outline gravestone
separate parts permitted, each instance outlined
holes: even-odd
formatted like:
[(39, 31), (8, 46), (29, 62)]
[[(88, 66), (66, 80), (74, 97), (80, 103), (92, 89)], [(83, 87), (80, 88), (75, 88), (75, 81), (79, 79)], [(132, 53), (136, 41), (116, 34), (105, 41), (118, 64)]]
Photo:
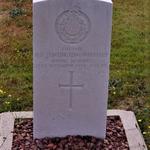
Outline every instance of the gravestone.
[(109, 65), (111, 35), (112, 13), (112, 4), (111, 0), (33, 0), (33, 45), (34, 49), (33, 56), (33, 83), (34, 91), (33, 89), (34, 103), (34, 138), (53, 137), (62, 137), (68, 135), (89, 135), (101, 138), (105, 138), (107, 105), (108, 93)]

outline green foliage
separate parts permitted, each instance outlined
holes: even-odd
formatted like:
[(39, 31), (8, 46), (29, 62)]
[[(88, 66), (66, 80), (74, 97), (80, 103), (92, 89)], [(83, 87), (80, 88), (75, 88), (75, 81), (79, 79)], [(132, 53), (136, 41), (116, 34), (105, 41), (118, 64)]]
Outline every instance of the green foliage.
[(147, 0), (143, 2), (139, 0), (138, 1), (132, 0), (134, 1), (127, 1), (129, 0), (123, 2), (119, 1), (114, 1), (113, 29), (112, 40), (111, 58), (110, 69), (109, 97), (109, 108), (124, 109), (134, 111), (138, 120), (139, 120), (140, 127), (145, 138), (147, 145), (150, 146), (150, 85), (150, 72), (148, 68), (150, 67), (150, 56), (149, 49), (150, 51), (149, 32), (150, 34), (149, 27), (149, 16), (147, 4), (148, 2)]
[(10, 10), (9, 15), (10, 13), (10, 17), (14, 18), (18, 16), (20, 16), (24, 14), (24, 10), (20, 8), (12, 8), (14, 9)]
[(26, 0), (14, 0), (15, 3), (22, 3)]
[[(113, 17), (112, 43), (110, 67), (109, 96), (109, 102), (108, 104), (109, 108), (130, 110), (135, 112), (139, 124), (148, 146), (150, 147), (150, 68), (150, 46), (149, 9), (148, 4), (149, 0), (142, 1), (140, 0), (132, 0), (120, 1), (114, 0)], [(1, 52), (0, 59), (0, 112), (9, 111), (32, 110), (32, 40), (32, 0), (6, 0), (5, 5), (7, 6), (0, 7), (0, 13), (5, 14), (10, 11), (9, 17), (5, 16), (0, 21), (0, 48)], [(12, 3), (8, 6), (7, 2)]]
[(5, 101), (0, 105), (3, 107), (0, 107), (0, 112), (12, 111), (17, 110), (18, 111), (22, 111), (27, 110), (25, 108), (33, 107), (32, 106), (32, 101), (27, 99), (21, 99), (17, 98), (17, 99), (12, 98), (9, 98), (5, 99)]
[[(150, 141), (150, 106), (149, 105), (144, 108), (139, 110), (135, 110), (136, 115), (138, 119), (138, 122), (140, 126), (140, 128), (146, 141), (146, 142), (148, 145), (149, 147)], [(149, 100), (150, 102), (150, 99)]]

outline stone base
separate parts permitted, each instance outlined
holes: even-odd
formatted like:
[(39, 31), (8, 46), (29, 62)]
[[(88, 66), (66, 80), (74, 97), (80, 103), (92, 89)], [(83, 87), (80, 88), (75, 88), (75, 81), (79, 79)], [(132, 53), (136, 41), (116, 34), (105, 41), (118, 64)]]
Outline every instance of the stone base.
[[(135, 116), (133, 112), (129, 111), (119, 110), (108, 110), (107, 116), (120, 116), (122, 122), (124, 127), (128, 142), (130, 149), (131, 150), (147, 150), (147, 148), (142, 135)], [(33, 116), (33, 112), (8, 112), (0, 114), (0, 150), (11, 150), (13, 137), (13, 133), (12, 132), (14, 128), (14, 122), (16, 118), (32, 118)]]

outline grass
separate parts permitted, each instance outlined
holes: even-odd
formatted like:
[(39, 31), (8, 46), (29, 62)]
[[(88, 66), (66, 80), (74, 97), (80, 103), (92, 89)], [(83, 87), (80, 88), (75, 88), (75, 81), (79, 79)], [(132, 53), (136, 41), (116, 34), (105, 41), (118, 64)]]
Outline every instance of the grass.
[[(141, 1), (143, 0), (128, 0), (124, 1), (118, 0), (114, 0), (113, 22), (112, 43), (111, 56), (110, 73), (109, 96), (109, 102), (108, 107), (111, 108), (122, 109), (134, 111), (138, 120), (139, 124), (148, 146), (150, 149), (150, 51), (150, 30), (149, 26), (150, 22), (149, 4), (149, 0)], [(32, 110), (32, 11), (31, 0), (0, 0), (0, 53), (1, 51), (0, 60), (0, 112), (9, 111)]]
[(0, 1), (0, 48), (1, 52), (0, 59), (0, 91), (1, 89), (0, 96), (0, 112), (6, 111), (32, 110), (32, 10), (31, 1), (27, 0), (26, 1), (20, 0), (6, 0), (4, 1)]
[(150, 30), (149, 26), (150, 20), (150, 15), (148, 11), (148, 1), (134, 0), (130, 1), (128, 0), (123, 2), (115, 0), (114, 4), (113, 27), (112, 42), (111, 61), (110, 70), (109, 108), (116, 108), (130, 110), (135, 112), (136, 116), (139, 121), (140, 127), (147, 143), (147, 144), (150, 149), (150, 69), (149, 71), (150, 63)]

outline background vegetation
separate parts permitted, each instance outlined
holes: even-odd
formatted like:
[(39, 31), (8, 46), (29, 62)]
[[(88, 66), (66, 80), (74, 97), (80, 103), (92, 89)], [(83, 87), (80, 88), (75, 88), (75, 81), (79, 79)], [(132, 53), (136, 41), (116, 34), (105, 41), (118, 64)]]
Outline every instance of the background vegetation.
[[(138, 120), (139, 124), (148, 146), (150, 149), (150, 26), (150, 15), (148, 6), (150, 6), (149, 0), (114, 0), (112, 44), (111, 56), (110, 73), (109, 96), (109, 108), (118, 109), (122, 109), (134, 111)], [(0, 112), (9, 111), (32, 110), (32, 4), (31, 0), (0, 0)]]

